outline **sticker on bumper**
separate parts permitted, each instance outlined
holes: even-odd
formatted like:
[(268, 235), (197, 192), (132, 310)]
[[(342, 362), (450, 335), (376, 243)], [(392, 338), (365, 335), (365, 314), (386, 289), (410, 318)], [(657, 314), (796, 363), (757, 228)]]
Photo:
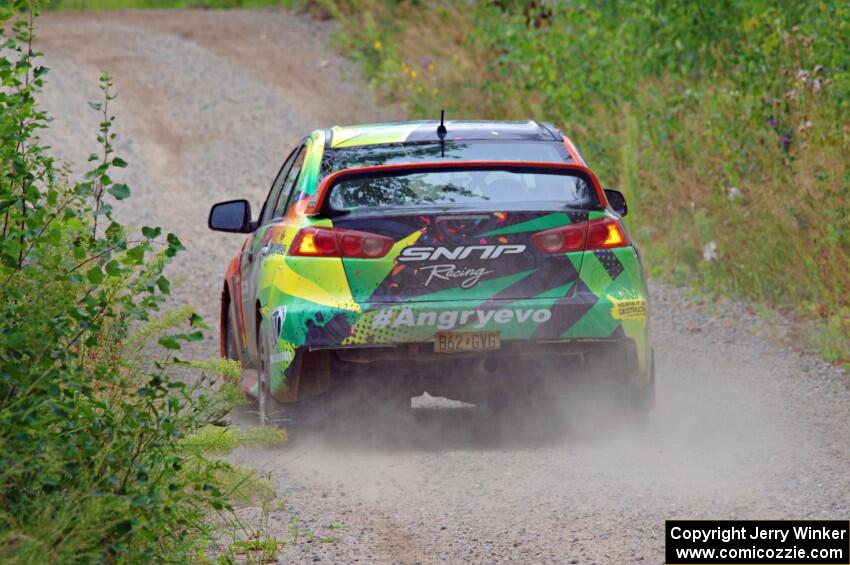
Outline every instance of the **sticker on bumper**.
[(441, 330), (449, 330), (457, 327), (470, 325), (477, 330), (491, 323), (499, 325), (515, 322), (520, 323), (532, 322), (538, 325), (547, 321), (553, 316), (549, 309), (503, 309), (485, 310), (479, 309), (467, 310), (416, 311), (411, 308), (404, 308), (399, 310), (393, 309), (378, 310), (372, 320), (373, 329), (409, 327), (435, 327)]
[(612, 302), (611, 314), (614, 319), (619, 320), (645, 319), (646, 315), (646, 302), (643, 298), (619, 300), (608, 294), (607, 298)]

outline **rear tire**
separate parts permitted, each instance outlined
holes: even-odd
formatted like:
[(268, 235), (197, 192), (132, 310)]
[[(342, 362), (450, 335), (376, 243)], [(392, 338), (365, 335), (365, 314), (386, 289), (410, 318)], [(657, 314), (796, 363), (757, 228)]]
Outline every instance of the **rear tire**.
[(257, 409), (260, 427), (268, 424), (275, 425), (284, 421), (284, 405), (271, 395), (270, 382), (270, 367), (268, 346), (262, 332), (260, 312), (257, 312), (257, 320), (256, 333), (258, 357), (257, 368), (258, 377), (257, 396)]
[(225, 321), (224, 336), (225, 344), (224, 342), (225, 358), (230, 360), (239, 361), (238, 346), (236, 342), (236, 335), (234, 329), (234, 325), (231, 319), (230, 310), (230, 304), (228, 304), (228, 313)]

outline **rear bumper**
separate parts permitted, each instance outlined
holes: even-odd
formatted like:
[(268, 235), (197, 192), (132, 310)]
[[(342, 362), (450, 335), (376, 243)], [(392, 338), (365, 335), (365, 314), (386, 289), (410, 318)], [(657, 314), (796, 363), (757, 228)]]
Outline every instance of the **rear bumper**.
[[(459, 361), (467, 358), (522, 359), (528, 360), (570, 358), (583, 361), (607, 344), (627, 343), (635, 362), (627, 377), (630, 388), (638, 389), (650, 382), (647, 302), (645, 295), (632, 293), (626, 296), (610, 294), (596, 295), (580, 288), (569, 298), (508, 301), (490, 300), (476, 305), (466, 301), (422, 302), (363, 305), (359, 311), (336, 309), (330, 317), (327, 309), (319, 311), (303, 301), (287, 307), (277, 349), (271, 360), (273, 390), (278, 382), (297, 395), (298, 381), (316, 365), (327, 371), (337, 361), (354, 364)], [(503, 344), (497, 351), (447, 354), (434, 352), (434, 334), (445, 331), (462, 332), (499, 332)], [(331, 376), (322, 376), (321, 381), (328, 382)]]
[(296, 397), (279, 398), (284, 401), (322, 394), (331, 389), (342, 392), (351, 385), (379, 396), (389, 390), (403, 390), (415, 397), (424, 392), (475, 403), (492, 392), (542, 390), (546, 396), (560, 395), (593, 390), (607, 394), (634, 396), (635, 392), (646, 389), (651, 383), (651, 372), (645, 379), (638, 366), (638, 352), (634, 339), (616, 340), (568, 340), (557, 342), (507, 341), (499, 350), (445, 354), (435, 352), (431, 343), (411, 343), (392, 346), (353, 346), (325, 349), (301, 350), (295, 355), (296, 378), (288, 381), (297, 387)]
[(309, 352), (324, 351), (333, 351), (335, 359), (345, 363), (366, 364), (389, 362), (437, 363), (473, 359), (479, 360), (485, 358), (498, 360), (502, 358), (519, 359), (547, 359), (588, 357), (597, 351), (624, 342), (620, 340), (572, 339), (574, 340), (546, 341), (515, 340), (502, 341), (499, 349), (483, 351), (468, 351), (449, 353), (436, 352), (433, 342), (396, 344), (392, 345), (359, 345), (322, 348), (313, 348)]
[[(633, 294), (629, 296), (595, 295), (589, 292), (578, 292), (569, 299), (532, 299), (507, 301), (491, 300), (477, 304), (466, 301), (421, 302), (363, 305), (359, 312), (340, 312), (330, 319), (302, 304), (288, 310), (287, 316), (293, 318), (294, 326), (307, 329), (302, 344), (311, 349), (358, 345), (394, 345), (406, 343), (433, 342), (435, 333), (448, 331), (463, 332), (498, 331), (503, 340), (558, 341), (568, 339), (617, 339), (646, 330), (647, 304), (645, 296)], [(301, 336), (291, 336), (296, 343)]]

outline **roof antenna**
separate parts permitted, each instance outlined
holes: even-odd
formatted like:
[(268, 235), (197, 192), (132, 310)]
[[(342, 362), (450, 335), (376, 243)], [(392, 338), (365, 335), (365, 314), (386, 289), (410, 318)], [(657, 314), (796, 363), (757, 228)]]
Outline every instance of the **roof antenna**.
[(440, 141), (441, 147), (441, 157), (445, 158), (445, 139), (447, 132), (444, 122), (444, 117), (445, 111), (441, 109), (441, 114), (440, 123), (437, 129), (437, 135)]

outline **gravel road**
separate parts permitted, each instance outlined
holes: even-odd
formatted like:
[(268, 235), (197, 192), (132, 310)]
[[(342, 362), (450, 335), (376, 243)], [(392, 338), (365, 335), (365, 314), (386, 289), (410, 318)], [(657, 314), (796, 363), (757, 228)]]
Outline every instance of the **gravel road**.
[[(658, 409), (642, 432), (604, 425), (605, 414), (553, 428), (514, 418), (488, 420), (470, 410), (420, 398), (413, 419), (304, 431), (283, 449), (240, 449), (233, 458), (268, 475), (287, 504), (268, 513), (267, 530), (292, 544), (282, 550), (279, 562), (382, 563), (661, 563), (666, 518), (850, 518), (850, 377), (783, 341), (783, 324), (758, 318), (744, 304), (692, 302), (682, 291), (654, 283), (652, 313), (657, 352)], [(109, 69), (116, 79), (117, 150), (131, 165), (120, 178), (131, 186), (134, 195), (118, 213), (137, 226), (158, 224), (179, 234), (189, 249), (173, 268), (176, 303), (191, 303), (212, 323), (216, 322), (221, 275), (240, 238), (206, 231), (208, 207), (220, 199), (246, 197), (258, 206), (282, 159), (300, 135), (316, 127), (403, 117), (375, 106), (357, 79), (357, 69), (329, 46), (330, 24), (285, 11), (50, 13), (41, 18), (39, 44), (51, 69), (44, 104), (55, 120), (47, 137), (75, 171), (84, 170), (86, 157), (94, 148), (98, 117), (85, 102), (98, 99), (97, 80), (100, 69)], [(238, 512), (247, 521), (261, 520), (259, 508), (245, 507)], [(192, 354), (215, 355), (216, 342), (210, 338)], [(293, 539), (294, 516), (300, 520), (299, 535)], [(324, 543), (307, 533), (335, 538)]]

